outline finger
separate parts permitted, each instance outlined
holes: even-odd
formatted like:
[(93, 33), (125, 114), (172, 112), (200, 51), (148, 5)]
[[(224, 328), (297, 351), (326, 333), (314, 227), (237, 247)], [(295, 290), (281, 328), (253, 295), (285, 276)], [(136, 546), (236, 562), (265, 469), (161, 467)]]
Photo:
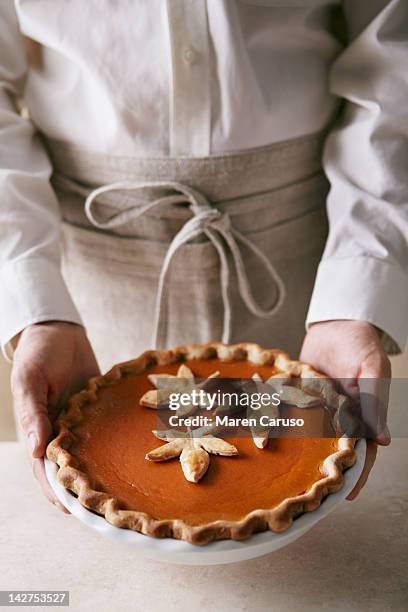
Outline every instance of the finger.
[(34, 458), (39, 458), (44, 456), (47, 443), (52, 434), (52, 430), (48, 415), (47, 397), (48, 393), (47, 385), (39, 374), (28, 370), (22, 375), (18, 374), (13, 377), (13, 393), (16, 412), (19, 423), (28, 441), (31, 453)]
[(379, 445), (383, 446), (387, 446), (391, 444), (391, 435), (390, 433), (387, 425), (386, 424), (382, 432), (378, 434), (375, 440), (375, 442)]
[(28, 452), (29, 460), (31, 464), (34, 476), (38, 481), (47, 499), (59, 509), (64, 512), (69, 514), (69, 511), (60, 503), (52, 489), (50, 485), (46, 476), (45, 471), (44, 460), (41, 458), (37, 458), (33, 459), (31, 451), (28, 447), (29, 443), (29, 439), (26, 439), (26, 445)]
[(375, 440), (378, 444), (387, 445), (390, 443), (390, 434), (386, 423), (387, 419), (390, 381), (388, 379), (376, 378), (359, 378), (360, 396), (360, 411), (361, 419), (366, 431), (366, 437)]
[(52, 427), (48, 415), (47, 407), (37, 402), (34, 398), (28, 396), (16, 403), (17, 414), (22, 429), (27, 439), (29, 450), (33, 458), (40, 458), (45, 455), (46, 447), (52, 433)]
[(367, 437), (371, 438), (381, 445), (388, 445), (391, 441), (390, 434), (387, 425), (387, 417), (391, 379), (390, 378), (391, 373), (388, 358), (384, 355), (380, 354), (375, 359), (362, 366), (359, 378), (360, 398), (361, 418), (367, 432)]
[(353, 489), (347, 497), (347, 500), (351, 501), (355, 499), (358, 495), (366, 483), (375, 462), (376, 457), (377, 453), (377, 444), (372, 441), (367, 441), (367, 449), (364, 467), (360, 477), (358, 481)]
[(32, 464), (33, 472), (35, 477), (38, 481), (41, 487), (43, 492), (49, 501), (53, 504), (60, 510), (66, 514), (70, 514), (69, 510), (64, 507), (58, 499), (55, 494), (50, 485), (46, 476), (44, 463), (44, 459), (34, 459)]

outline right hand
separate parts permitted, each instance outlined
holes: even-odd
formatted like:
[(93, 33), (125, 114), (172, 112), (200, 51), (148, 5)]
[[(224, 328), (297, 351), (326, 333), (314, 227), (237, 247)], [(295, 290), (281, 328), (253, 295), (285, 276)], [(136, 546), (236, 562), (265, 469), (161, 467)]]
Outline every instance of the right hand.
[(47, 445), (52, 435), (52, 427), (51, 423), (71, 395), (85, 387), (89, 378), (99, 374), (99, 368), (94, 354), (83, 327), (75, 324), (56, 321), (31, 325), (24, 329), (19, 338), (14, 357), (11, 378), (11, 384), (17, 416), (25, 438), (28, 452), (34, 475), (39, 482), (46, 497), (61, 510), (68, 512), (57, 499), (49, 484), (45, 473), (44, 458)]

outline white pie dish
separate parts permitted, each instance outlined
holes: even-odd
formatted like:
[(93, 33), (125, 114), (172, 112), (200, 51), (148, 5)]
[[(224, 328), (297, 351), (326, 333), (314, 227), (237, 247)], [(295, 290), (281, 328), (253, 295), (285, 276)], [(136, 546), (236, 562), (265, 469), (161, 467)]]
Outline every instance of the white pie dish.
[(344, 473), (345, 480), (343, 488), (336, 493), (329, 495), (318, 509), (312, 512), (304, 514), (295, 520), (293, 525), (287, 530), (281, 533), (275, 533), (268, 531), (253, 535), (246, 540), (240, 541), (227, 540), (212, 542), (204, 546), (193, 545), (187, 542), (168, 538), (160, 539), (147, 536), (130, 530), (118, 528), (110, 524), (102, 517), (88, 510), (81, 505), (75, 496), (57, 482), (57, 465), (45, 458), (45, 469), (50, 484), (59, 500), (73, 515), (92, 529), (110, 539), (133, 546), (137, 555), (164, 562), (189, 565), (211, 565), (231, 563), (259, 557), (284, 547), (303, 535), (327, 515), (346, 498), (357, 482), (363, 469), (366, 453), (366, 440), (360, 440), (355, 447), (357, 457), (355, 465)]

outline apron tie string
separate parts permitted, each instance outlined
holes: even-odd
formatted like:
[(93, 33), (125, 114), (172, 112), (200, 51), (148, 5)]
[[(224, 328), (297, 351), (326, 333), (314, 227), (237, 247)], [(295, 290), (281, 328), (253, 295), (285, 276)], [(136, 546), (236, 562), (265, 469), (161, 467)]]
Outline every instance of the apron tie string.
[[(266, 318), (273, 316), (280, 308), (285, 298), (285, 288), (282, 280), (272, 264), (260, 249), (241, 233), (232, 228), (229, 215), (211, 206), (208, 200), (198, 191), (179, 182), (171, 181), (137, 182), (131, 181), (120, 181), (94, 189), (87, 197), (85, 203), (85, 213), (90, 222), (99, 229), (111, 229), (125, 224), (162, 205), (172, 205), (188, 202), (193, 215), (173, 238), (164, 259), (159, 278), (154, 317), (154, 329), (152, 343), (154, 348), (163, 348), (166, 330), (163, 317), (167, 275), (173, 257), (180, 247), (201, 234), (206, 235), (217, 251), (220, 262), (220, 284), (224, 310), (222, 342), (228, 343), (230, 339), (231, 325), (231, 305), (228, 293), (230, 274), (227, 246), (231, 254), (237, 276), (240, 295), (249, 311), (257, 317)], [(96, 198), (105, 193), (118, 190), (123, 191), (135, 191), (147, 188), (157, 188), (175, 190), (175, 194), (160, 197), (152, 201), (133, 205), (104, 219), (98, 218), (94, 206)], [(239, 243), (241, 243), (251, 250), (268, 272), (277, 289), (277, 300), (271, 308), (264, 309), (256, 301), (252, 292), (241, 253)]]

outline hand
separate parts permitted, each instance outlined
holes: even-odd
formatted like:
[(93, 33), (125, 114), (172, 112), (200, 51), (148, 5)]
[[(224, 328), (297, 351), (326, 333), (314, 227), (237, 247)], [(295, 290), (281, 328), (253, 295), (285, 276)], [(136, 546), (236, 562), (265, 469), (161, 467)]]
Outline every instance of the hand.
[[(366, 403), (362, 408), (366, 414), (371, 412), (376, 418), (378, 411), (378, 405), (387, 406), (389, 384), (383, 384), (391, 378), (391, 364), (382, 346), (376, 329), (366, 321), (355, 321), (340, 320), (315, 323), (308, 330), (301, 350), (300, 359), (311, 365), (317, 370), (335, 379), (345, 379), (343, 386), (346, 393), (355, 398), (359, 396)], [(348, 499), (354, 499), (366, 482), (375, 461), (377, 450), (377, 444), (388, 445), (390, 441), (388, 430), (385, 426), (383, 431), (377, 433), (373, 440), (367, 440), (367, 453), (365, 465), (361, 476), (353, 491), (349, 494)]]
[(84, 328), (76, 324), (60, 322), (49, 322), (28, 326), (21, 334), (15, 351), (11, 379), (11, 383), (17, 416), (25, 437), (33, 472), (48, 499), (63, 511), (68, 512), (57, 499), (49, 484), (45, 474), (44, 459), (47, 444), (52, 434), (52, 421), (71, 394), (83, 389), (89, 378), (98, 374), (99, 370), (95, 357), (86, 335)]

